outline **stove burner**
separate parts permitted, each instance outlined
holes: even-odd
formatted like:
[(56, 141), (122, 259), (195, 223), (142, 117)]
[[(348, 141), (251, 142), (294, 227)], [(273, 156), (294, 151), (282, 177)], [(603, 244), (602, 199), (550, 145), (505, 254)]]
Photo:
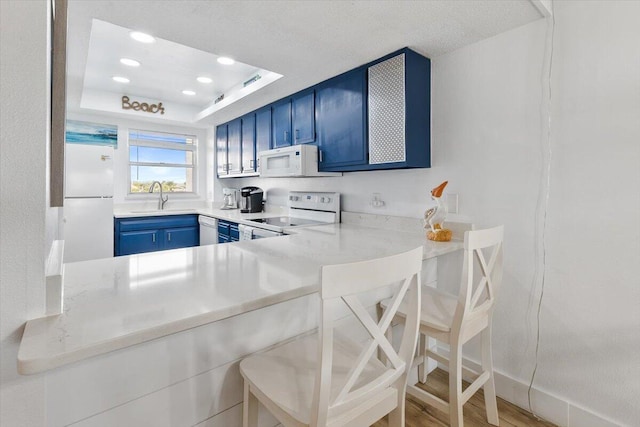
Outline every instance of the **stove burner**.
[(300, 226), (304, 225), (321, 224), (325, 224), (325, 222), (299, 218), (289, 217), (272, 217), (266, 218), (251, 219), (252, 222), (262, 223), (275, 226), (286, 227)]

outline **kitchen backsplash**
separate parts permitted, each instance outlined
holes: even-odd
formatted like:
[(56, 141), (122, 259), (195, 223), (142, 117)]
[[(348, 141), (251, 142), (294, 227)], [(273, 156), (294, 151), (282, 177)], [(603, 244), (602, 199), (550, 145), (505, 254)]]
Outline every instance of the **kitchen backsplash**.
[[(276, 205), (286, 205), (288, 191), (292, 190), (303, 191), (334, 191), (342, 193), (342, 211), (361, 212), (382, 215), (390, 215), (421, 218), (427, 205), (431, 202), (430, 191), (433, 186), (446, 178), (442, 170), (437, 168), (429, 169), (411, 169), (382, 171), (350, 172), (339, 177), (297, 178), (290, 179), (284, 178), (247, 178), (219, 180), (219, 185), (237, 188), (252, 185), (260, 187), (266, 191), (266, 203)], [(379, 199), (384, 202), (384, 206), (376, 207), (372, 206), (371, 201), (375, 192), (379, 195)], [(455, 185), (450, 184), (450, 192), (455, 193)]]

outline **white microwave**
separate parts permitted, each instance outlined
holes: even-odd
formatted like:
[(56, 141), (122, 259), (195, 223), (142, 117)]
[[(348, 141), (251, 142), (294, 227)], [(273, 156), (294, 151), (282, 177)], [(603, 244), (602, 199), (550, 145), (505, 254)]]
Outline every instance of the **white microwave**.
[(313, 145), (295, 145), (286, 147), (264, 151), (258, 153), (258, 171), (261, 177), (303, 177), (326, 176), (339, 176), (343, 173), (327, 172), (318, 172), (318, 147)]

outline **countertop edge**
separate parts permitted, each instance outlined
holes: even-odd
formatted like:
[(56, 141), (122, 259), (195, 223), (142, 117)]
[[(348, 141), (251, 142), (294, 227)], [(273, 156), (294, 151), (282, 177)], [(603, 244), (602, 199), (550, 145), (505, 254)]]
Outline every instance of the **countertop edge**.
[[(317, 291), (317, 285), (310, 285), (275, 296), (258, 299), (242, 305), (228, 308), (215, 312), (206, 313), (175, 321), (112, 339), (95, 343), (73, 351), (48, 357), (31, 357), (23, 354), (22, 341), (19, 349), (17, 359), (17, 372), (22, 375), (33, 375), (76, 362), (160, 338), (246, 313), (280, 303), (283, 297), (289, 300), (307, 296)], [(23, 335), (26, 335), (30, 326), (30, 321), (27, 321)]]

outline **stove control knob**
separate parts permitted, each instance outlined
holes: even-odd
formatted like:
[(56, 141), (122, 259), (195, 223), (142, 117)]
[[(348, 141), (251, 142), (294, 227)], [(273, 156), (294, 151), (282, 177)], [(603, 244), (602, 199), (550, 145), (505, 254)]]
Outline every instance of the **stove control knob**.
[(289, 200), (294, 201), (296, 201), (300, 198), (297, 196), (289, 196)]

